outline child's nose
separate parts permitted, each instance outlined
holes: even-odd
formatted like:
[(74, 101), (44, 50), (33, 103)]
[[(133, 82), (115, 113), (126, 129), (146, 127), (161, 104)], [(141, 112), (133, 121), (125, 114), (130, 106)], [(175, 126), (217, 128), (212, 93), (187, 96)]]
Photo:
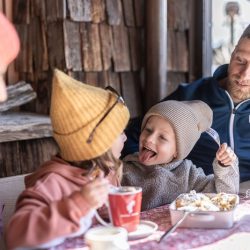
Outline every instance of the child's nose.
[(149, 135), (145, 138), (146, 142), (154, 144), (155, 140), (155, 136), (152, 134)]

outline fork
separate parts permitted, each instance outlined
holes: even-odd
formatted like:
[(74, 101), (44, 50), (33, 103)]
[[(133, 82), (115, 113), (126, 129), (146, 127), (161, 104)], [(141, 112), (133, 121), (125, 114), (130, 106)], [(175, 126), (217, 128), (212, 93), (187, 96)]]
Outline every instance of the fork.
[(220, 139), (219, 135), (217, 131), (210, 127), (211, 128), (208, 128), (205, 132), (211, 136), (219, 146), (220, 148), (221, 142), (220, 144)]
[[(216, 142), (219, 146), (220, 148), (221, 142), (220, 144), (220, 139), (219, 135), (217, 131), (210, 127), (211, 128), (208, 128), (205, 132), (211, 136)], [(235, 168), (234, 166), (233, 169), (236, 174), (238, 174), (238, 172)]]

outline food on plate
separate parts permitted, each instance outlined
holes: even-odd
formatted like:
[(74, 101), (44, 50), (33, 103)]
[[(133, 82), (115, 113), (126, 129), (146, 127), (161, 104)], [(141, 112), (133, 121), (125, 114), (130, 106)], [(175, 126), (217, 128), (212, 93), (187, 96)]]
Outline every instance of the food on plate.
[(186, 193), (179, 195), (175, 201), (175, 205), (177, 210), (194, 211), (228, 211), (232, 209), (236, 206), (237, 202), (237, 196), (233, 194), (220, 193), (216, 194), (213, 196), (211, 196), (207, 194), (199, 193), (195, 193), (197, 192), (193, 190), (189, 192), (191, 193)]
[(220, 211), (227, 211), (233, 209), (237, 203), (237, 196), (232, 194), (220, 193), (215, 196), (211, 198), (211, 200), (218, 208), (219, 206)]

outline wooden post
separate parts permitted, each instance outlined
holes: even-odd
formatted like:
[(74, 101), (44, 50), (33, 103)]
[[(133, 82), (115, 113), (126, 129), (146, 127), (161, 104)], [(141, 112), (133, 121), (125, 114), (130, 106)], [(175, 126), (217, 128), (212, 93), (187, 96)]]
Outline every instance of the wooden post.
[(167, 95), (167, 4), (168, 0), (147, 0), (146, 3), (146, 70), (145, 93), (145, 103), (144, 107), (146, 110), (159, 101)]

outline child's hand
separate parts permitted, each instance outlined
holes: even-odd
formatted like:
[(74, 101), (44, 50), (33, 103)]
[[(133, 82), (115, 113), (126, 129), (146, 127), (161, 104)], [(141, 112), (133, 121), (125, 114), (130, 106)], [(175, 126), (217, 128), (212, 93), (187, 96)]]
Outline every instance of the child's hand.
[(234, 152), (227, 144), (228, 143), (223, 143), (218, 150), (216, 154), (216, 157), (219, 163), (224, 166), (228, 166), (233, 165), (233, 164), (237, 157), (236, 156)]
[(109, 181), (103, 177), (103, 174), (100, 174), (98, 178), (94, 179), (94, 180), (89, 182), (85, 185), (83, 187), (81, 192), (84, 197), (86, 200), (90, 205), (92, 207), (95, 209), (100, 207), (107, 201), (109, 188)]

